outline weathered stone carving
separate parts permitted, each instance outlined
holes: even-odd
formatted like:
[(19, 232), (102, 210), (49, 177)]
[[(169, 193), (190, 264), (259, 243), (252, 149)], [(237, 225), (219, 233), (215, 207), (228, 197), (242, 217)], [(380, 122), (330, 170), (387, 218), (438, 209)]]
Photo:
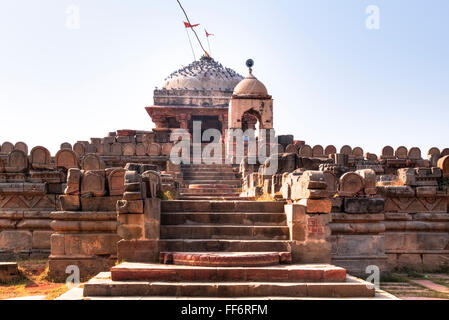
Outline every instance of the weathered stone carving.
[(87, 171), (82, 175), (81, 184), (81, 196), (86, 196), (91, 195), (95, 197), (102, 197), (106, 195), (105, 180), (105, 175), (104, 171)]
[(28, 159), (27, 154), (20, 150), (12, 150), (8, 155), (6, 164), (5, 169), (6, 172), (11, 173), (22, 173), (27, 171), (28, 169)]
[(63, 168), (67, 169), (74, 168), (78, 168), (78, 158), (77, 154), (73, 151), (67, 149), (63, 149), (63, 150), (58, 151), (56, 155), (55, 156), (55, 164), (56, 168)]
[(124, 181), (125, 173), (125, 169), (115, 169), (109, 174), (108, 179), (109, 192), (110, 196), (116, 196), (123, 195), (124, 191), (124, 185), (125, 179)]
[(15, 150), (19, 150), (24, 152), (27, 156), (28, 154), (28, 146), (23, 142), (17, 142), (14, 147)]
[(30, 153), (30, 157), (31, 167), (36, 170), (49, 170), (53, 169), (50, 152), (45, 148), (40, 146), (37, 146), (32, 149)]
[(94, 154), (88, 154), (83, 157), (83, 158), (81, 162), (81, 166), (82, 170), (88, 171), (97, 170), (101, 170), (105, 169), (105, 165), (103, 161), (102, 161), (100, 157)]
[(348, 172), (343, 175), (340, 179), (340, 183), (339, 188), (340, 186), (339, 195), (342, 196), (351, 197), (363, 190), (364, 184), (363, 178), (358, 174), (354, 172)]

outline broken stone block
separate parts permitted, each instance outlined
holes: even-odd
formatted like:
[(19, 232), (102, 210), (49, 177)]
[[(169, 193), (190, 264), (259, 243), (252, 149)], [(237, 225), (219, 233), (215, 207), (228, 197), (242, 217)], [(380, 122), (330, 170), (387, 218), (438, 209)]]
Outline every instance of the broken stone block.
[(112, 196), (118, 196), (123, 195), (124, 191), (125, 174), (126, 172), (125, 170), (120, 168), (121, 169), (115, 169), (108, 175), (108, 179), (109, 195)]
[(326, 190), (330, 192), (331, 194), (331, 196), (335, 194), (337, 192), (338, 182), (336, 175), (330, 171), (324, 171), (323, 174), (325, 178), (327, 186)]
[(79, 142), (76, 142), (73, 147), (73, 151), (79, 156), (81, 156), (85, 154), (86, 152), (86, 148), (84, 144)]
[(305, 207), (306, 213), (316, 213), (327, 214), (331, 212), (332, 206), (332, 201), (329, 199), (303, 199), (298, 202), (299, 205), (301, 205)]
[(58, 151), (56, 155), (55, 156), (55, 164), (56, 168), (65, 168), (63, 169), (79, 168), (78, 161), (78, 157), (76, 153), (68, 149), (61, 149), (63, 150)]
[(358, 174), (354, 172), (348, 172), (343, 175), (340, 179), (340, 186), (339, 195), (345, 197), (351, 197), (363, 190), (364, 184), (363, 178)]
[(90, 195), (97, 197), (102, 197), (106, 194), (105, 181), (105, 171), (87, 171), (82, 175), (81, 184), (81, 196)]
[(376, 184), (376, 174), (374, 170), (370, 169), (362, 169), (364, 170), (359, 170), (355, 172), (360, 175), (363, 178), (364, 182), (364, 188), (365, 194), (370, 195), (374, 195), (377, 193)]
[(384, 212), (385, 200), (381, 198), (344, 198), (344, 212), (349, 213), (357, 214), (370, 213), (379, 213)]
[(67, 181), (67, 186), (65, 192), (66, 195), (78, 195), (80, 194), (81, 176), (81, 172), (82, 171), (77, 168), (72, 168), (68, 170)]
[(95, 154), (86, 154), (83, 158), (81, 162), (81, 166), (82, 170), (87, 171), (101, 170), (105, 169), (105, 165), (101, 158)]
[(398, 169), (397, 174), (400, 181), (405, 185), (411, 186), (415, 186), (416, 184), (416, 179), (415, 170), (412, 168), (400, 168), (402, 169)]
[(154, 171), (147, 171), (142, 174), (142, 179), (144, 183), (145, 181), (147, 194), (145, 195), (149, 198), (156, 198), (159, 191), (160, 193), (161, 189), (161, 176), (158, 172)]
[(8, 155), (5, 167), (5, 171), (8, 173), (22, 173), (27, 171), (28, 169), (28, 156), (23, 151), (19, 150), (12, 150)]
[(76, 195), (61, 195), (63, 196), (59, 196), (60, 205), (61, 207), (61, 211), (80, 211), (81, 207), (80, 197)]
[(135, 201), (122, 200), (117, 202), (117, 211), (121, 214), (143, 214), (144, 210), (143, 201), (139, 200)]
[(31, 166), (33, 169), (40, 170), (49, 170), (53, 169), (50, 152), (45, 148), (40, 146), (37, 146), (31, 150), (30, 156), (30, 160)]
[(447, 156), (445, 156), (439, 159), (437, 163), (438, 168), (440, 168), (442, 172), (443, 176), (443, 178), (449, 178), (449, 155)]

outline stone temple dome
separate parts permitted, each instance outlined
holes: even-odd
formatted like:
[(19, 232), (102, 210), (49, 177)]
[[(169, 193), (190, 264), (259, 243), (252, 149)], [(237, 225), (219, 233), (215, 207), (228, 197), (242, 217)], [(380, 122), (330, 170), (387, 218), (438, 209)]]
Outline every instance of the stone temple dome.
[(248, 76), (244, 79), (235, 87), (233, 95), (239, 97), (257, 98), (262, 97), (269, 97), (267, 89), (263, 83), (253, 76), (251, 68)]
[(174, 72), (166, 79), (162, 89), (169, 90), (203, 90), (224, 91), (228, 91), (232, 92), (234, 88), (243, 78), (243, 77), (231, 69), (223, 67), (222, 65), (210, 57), (204, 56), (199, 60), (194, 62), (188, 66)]

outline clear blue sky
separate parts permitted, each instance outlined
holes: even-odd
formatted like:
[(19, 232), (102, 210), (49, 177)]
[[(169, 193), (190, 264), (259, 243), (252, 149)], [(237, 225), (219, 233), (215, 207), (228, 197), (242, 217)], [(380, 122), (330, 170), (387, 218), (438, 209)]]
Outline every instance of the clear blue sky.
[[(211, 41), (213, 58), (246, 76), (245, 59), (252, 57), (255, 61), (254, 74), (265, 83), (275, 100), (275, 125), (278, 134), (292, 134), (310, 144), (362, 146), (365, 151), (378, 153), (385, 144), (421, 147), (424, 155), (431, 146), (449, 147), (448, 121), (449, 117), (449, 0), (414, 1), (410, 0), (348, 0), (268, 1), (254, 0), (224, 1), (182, 0), (194, 23), (201, 23), (200, 33), (203, 39), (203, 26), (216, 35)], [(193, 60), (182, 22), (184, 18), (175, 0), (38, 0), (0, 0), (0, 141), (26, 141), (29, 146), (44, 145), (54, 154), (61, 143), (105, 136), (110, 131), (126, 128), (148, 130), (154, 126), (143, 108), (152, 104), (153, 90), (173, 71)], [(380, 9), (380, 30), (368, 30), (365, 25), (367, 5), (377, 5)], [(72, 4), (80, 7), (80, 30), (71, 30), (66, 27), (67, 7)]]

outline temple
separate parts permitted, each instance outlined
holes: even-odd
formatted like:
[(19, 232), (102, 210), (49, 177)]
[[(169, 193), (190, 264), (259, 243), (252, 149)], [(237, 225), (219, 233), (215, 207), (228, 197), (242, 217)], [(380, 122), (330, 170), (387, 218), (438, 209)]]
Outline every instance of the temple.
[[(145, 108), (155, 125), (153, 130), (117, 130), (89, 141), (65, 142), (53, 157), (45, 147), (37, 146), (29, 150), (25, 143), (4, 142), (0, 149), (0, 259), (14, 261), (21, 259), (44, 258), (49, 260), (50, 277), (65, 280), (68, 268), (77, 267), (85, 283), (78, 299), (92, 299), (100, 297), (258, 297), (395, 299), (391, 295), (375, 288), (360, 278), (375, 267), (383, 275), (395, 270), (439, 271), (449, 265), (449, 149), (432, 148), (424, 158), (419, 148), (385, 146), (379, 154), (366, 152), (360, 147), (310, 146), (291, 135), (275, 135), (273, 117), (276, 108), (269, 90), (250, 67), (246, 78), (206, 56), (169, 75), (161, 89), (154, 90), (154, 105)], [(170, 139), (175, 129), (183, 129), (192, 141), (196, 121), (201, 124), (201, 137), (208, 128), (220, 133), (218, 161), (210, 163), (201, 158), (198, 163), (178, 163), (172, 160), (182, 139)], [(245, 132), (243, 154), (239, 154), (238, 141), (232, 132), (254, 129), (254, 136)], [(216, 155), (217, 149), (209, 149), (208, 139), (201, 139), (201, 150), (207, 155)], [(270, 152), (262, 157), (260, 149), (251, 149), (252, 140)], [(196, 158), (188, 147), (189, 160)]]

